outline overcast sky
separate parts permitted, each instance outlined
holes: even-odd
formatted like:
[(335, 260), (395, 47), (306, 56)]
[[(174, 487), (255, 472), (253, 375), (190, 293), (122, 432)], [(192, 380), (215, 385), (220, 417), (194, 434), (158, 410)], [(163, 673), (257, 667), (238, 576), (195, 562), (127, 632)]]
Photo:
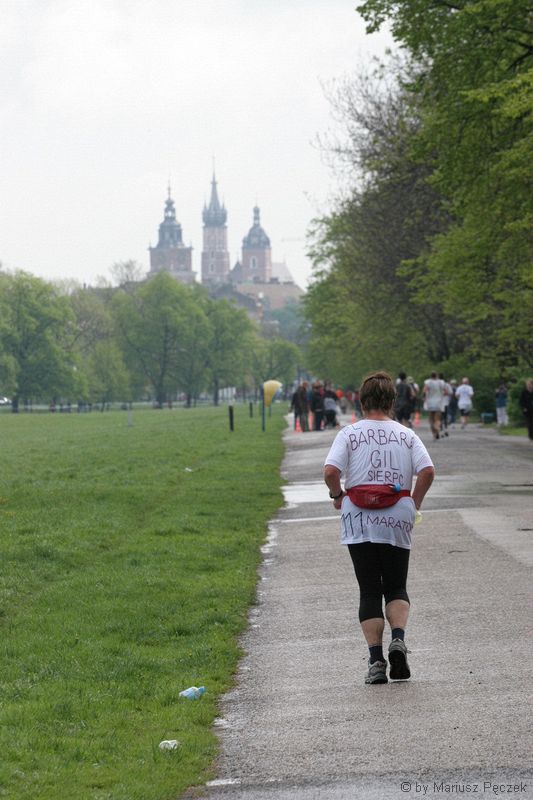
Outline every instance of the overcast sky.
[(214, 156), (220, 196), (228, 209), (228, 235), (232, 264), (238, 257), (242, 238), (251, 226), (253, 205), (260, 205), (262, 225), (272, 241), (273, 261), (286, 261), (297, 282), (304, 287), (310, 273), (303, 240), (311, 218), (328, 209), (335, 181), (314, 143), (315, 135), (334, 127), (321, 84), (353, 72), (373, 54), (382, 55), (390, 43), (386, 35), (367, 36), (355, 10), (356, 0), (49, 0), (0, 0), (0, 122), (2, 131), (0, 159), (0, 260), (6, 269), (20, 268), (49, 279), (74, 278), (91, 284), (99, 275), (108, 277), (113, 262), (135, 259), (148, 271), (148, 245), (156, 243), (169, 177), (185, 244), (193, 244), (193, 268), (200, 274), (203, 203), (208, 199)]

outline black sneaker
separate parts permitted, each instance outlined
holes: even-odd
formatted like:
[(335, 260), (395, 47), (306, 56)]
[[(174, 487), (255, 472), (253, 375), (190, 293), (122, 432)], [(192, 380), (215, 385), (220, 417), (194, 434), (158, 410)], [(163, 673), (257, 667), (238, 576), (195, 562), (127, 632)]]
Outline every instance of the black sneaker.
[(394, 639), (389, 646), (388, 654), (388, 658), (390, 666), (390, 676), (391, 680), (404, 680), (409, 679), (411, 675), (407, 660), (407, 648), (404, 641), (400, 639)]
[(385, 662), (377, 661), (373, 663), (368, 662), (369, 669), (365, 677), (365, 684), (383, 684), (388, 682), (386, 672), (387, 666)]

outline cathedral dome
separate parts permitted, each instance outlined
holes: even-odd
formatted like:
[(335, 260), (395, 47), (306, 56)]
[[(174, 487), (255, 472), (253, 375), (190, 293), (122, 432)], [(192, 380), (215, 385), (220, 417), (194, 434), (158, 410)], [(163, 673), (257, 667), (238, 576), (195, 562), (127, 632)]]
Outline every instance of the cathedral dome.
[(165, 249), (169, 248), (182, 246), (182, 230), (181, 225), (177, 222), (174, 202), (171, 196), (170, 185), (168, 186), (168, 196), (165, 202), (164, 218), (159, 227), (159, 238), (157, 247)]
[(270, 249), (270, 240), (263, 229), (260, 224), (260, 209), (256, 205), (253, 210), (254, 215), (253, 220), (253, 225), (250, 229), (247, 235), (243, 240), (243, 249)]

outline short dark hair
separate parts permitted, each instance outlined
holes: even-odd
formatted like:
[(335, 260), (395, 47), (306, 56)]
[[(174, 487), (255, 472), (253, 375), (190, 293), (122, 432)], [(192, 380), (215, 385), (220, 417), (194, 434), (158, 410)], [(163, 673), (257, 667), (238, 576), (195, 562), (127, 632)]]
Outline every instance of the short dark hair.
[(399, 377), (401, 381), (402, 381), (406, 380), (407, 376), (405, 372), (399, 372)]
[(362, 408), (365, 412), (372, 411), (380, 411), (386, 414), (389, 414), (394, 404), (396, 396), (396, 392), (392, 377), (389, 373), (379, 371), (368, 375), (364, 378), (360, 388), (360, 400)]

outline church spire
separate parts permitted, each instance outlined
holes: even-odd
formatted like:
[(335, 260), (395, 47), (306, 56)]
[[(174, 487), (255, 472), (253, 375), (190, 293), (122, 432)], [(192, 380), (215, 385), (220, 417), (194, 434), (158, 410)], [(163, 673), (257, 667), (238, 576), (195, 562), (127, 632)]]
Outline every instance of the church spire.
[(174, 202), (171, 195), (170, 180), (168, 186), (168, 195), (165, 202), (164, 217), (163, 221), (159, 227), (159, 235), (158, 248), (164, 248), (182, 246), (182, 232), (181, 225), (177, 222)]
[(214, 170), (211, 185), (211, 194), (209, 206), (204, 205), (203, 214), (203, 221), (205, 226), (210, 227), (220, 227), (225, 226), (227, 218), (227, 212), (224, 205), (220, 203), (217, 190), (217, 183)]

